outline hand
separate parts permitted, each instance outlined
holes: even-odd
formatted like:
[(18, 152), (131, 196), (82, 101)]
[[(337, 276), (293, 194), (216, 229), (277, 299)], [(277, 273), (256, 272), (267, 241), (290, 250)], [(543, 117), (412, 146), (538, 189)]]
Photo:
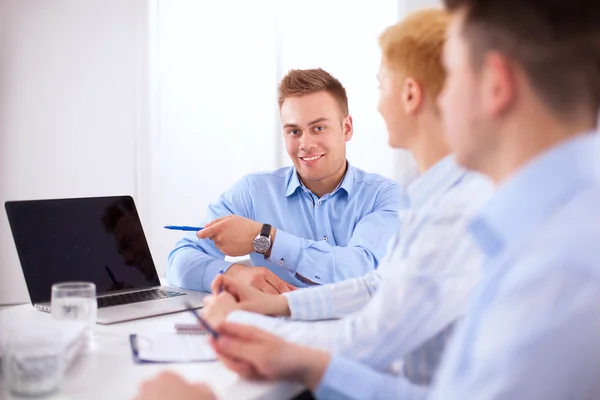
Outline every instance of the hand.
[(223, 363), (230, 369), (247, 379), (270, 380), (286, 379), (298, 381), (312, 390), (316, 389), (322, 378), (330, 361), (330, 356), (323, 351), (301, 346), (287, 342), (276, 336), (251, 326), (228, 323), (224, 323), (217, 328), (220, 335), (218, 339), (210, 339), (211, 345)]
[(270, 294), (276, 294), (288, 292), (296, 289), (294, 286), (289, 284), (281, 279), (267, 268), (256, 266), (251, 267), (241, 264), (233, 264), (224, 274), (228, 276), (234, 278), (239, 281), (247, 283), (263, 292)]
[(215, 327), (224, 322), (230, 313), (241, 308), (234, 297), (229, 292), (223, 292), (217, 295), (204, 297), (204, 303), (205, 305), (202, 310), (202, 315), (211, 326)]
[(153, 379), (145, 381), (141, 386), (139, 393), (135, 399), (138, 400), (161, 400), (171, 398), (179, 400), (215, 400), (216, 398), (209, 387), (203, 384), (191, 384), (187, 382), (173, 372), (163, 372)]
[[(232, 295), (238, 303), (237, 304), (238, 309), (249, 311), (272, 316), (290, 316), (290, 311), (286, 297), (281, 295), (274, 295), (265, 293), (247, 283), (225, 275), (218, 275), (212, 283), (211, 288), (212, 292), (217, 295), (223, 291)], [(296, 288), (288, 284), (287, 285), (295, 290)]]
[[(208, 239), (212, 240), (217, 248), (224, 254), (228, 256), (242, 256), (250, 254), (254, 251), (253, 241), (260, 232), (263, 224), (243, 217), (232, 215), (228, 216), (216, 219), (206, 224), (203, 229), (197, 232), (197, 237), (201, 239)], [(274, 237), (274, 229), (272, 229), (271, 236)]]

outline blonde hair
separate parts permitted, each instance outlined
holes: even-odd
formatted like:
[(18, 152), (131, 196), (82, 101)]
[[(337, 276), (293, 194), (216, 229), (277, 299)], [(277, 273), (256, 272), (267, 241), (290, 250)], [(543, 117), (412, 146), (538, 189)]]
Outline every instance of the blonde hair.
[(347, 116), (349, 112), (348, 107), (348, 101), (346, 91), (341, 82), (323, 69), (319, 68), (317, 69), (297, 70), (291, 69), (281, 81), (278, 88), (278, 100), (279, 108), (281, 108), (285, 100), (290, 97), (297, 97), (324, 91), (333, 96), (338, 103), (343, 116)]
[(414, 12), (398, 23), (386, 29), (379, 38), (379, 42), (382, 52), (382, 62), (390, 71), (412, 77), (420, 83), (431, 98), (435, 100), (442, 89), (445, 77), (445, 73), (442, 63), (442, 54), (446, 36), (446, 32), (451, 16), (443, 9), (432, 8)]

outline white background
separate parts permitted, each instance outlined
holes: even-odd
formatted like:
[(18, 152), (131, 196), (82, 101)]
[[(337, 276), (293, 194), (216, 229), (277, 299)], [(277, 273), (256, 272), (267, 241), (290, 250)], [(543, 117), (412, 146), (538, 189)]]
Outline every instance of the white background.
[[(408, 10), (438, 3), (433, 0), (395, 0), (357, 1), (329, 0), (188, 1), (176, 0), (4, 0), (0, 2), (0, 200), (128, 194), (135, 197), (159, 272), (163, 274), (166, 255), (180, 234), (162, 230), (164, 224), (193, 224), (203, 217), (207, 204), (243, 175), (252, 171), (273, 169), (288, 163), (280, 135), (276, 101), (276, 84), (289, 68), (322, 67), (340, 79), (349, 92), (350, 111), (355, 121), (355, 136), (349, 145), (348, 158), (356, 166), (401, 180), (412, 167), (409, 157), (388, 148), (384, 125), (376, 110), (377, 95), (378, 35)], [(4, 211), (0, 213), (0, 304), (29, 301)]]

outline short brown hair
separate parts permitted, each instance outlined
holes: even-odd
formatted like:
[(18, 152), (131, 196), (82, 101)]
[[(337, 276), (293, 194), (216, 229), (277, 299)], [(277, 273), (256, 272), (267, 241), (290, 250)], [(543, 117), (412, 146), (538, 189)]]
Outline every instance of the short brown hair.
[(291, 69), (281, 81), (278, 88), (278, 100), (279, 108), (281, 108), (285, 100), (291, 97), (296, 97), (316, 93), (322, 91), (327, 92), (335, 98), (339, 105), (343, 116), (347, 116), (349, 112), (347, 95), (346, 90), (340, 81), (324, 70), (320, 68), (316, 69), (299, 70)]
[(553, 111), (563, 117), (568, 117), (583, 108), (587, 112), (596, 113), (600, 107), (600, 0), (445, 0), (445, 4), (450, 11), (465, 11), (463, 32), (470, 45), (472, 57), (476, 67), (480, 66), (487, 51), (495, 50), (503, 53), (518, 63), (528, 77), (537, 96)]
[(414, 12), (398, 23), (388, 28), (380, 35), (379, 42), (382, 52), (382, 60), (385, 66), (396, 72), (400, 72), (417, 80), (424, 88), (434, 102), (444, 85), (445, 73), (442, 63), (442, 54), (446, 36), (446, 32), (450, 18), (449, 14), (443, 9), (432, 8)]

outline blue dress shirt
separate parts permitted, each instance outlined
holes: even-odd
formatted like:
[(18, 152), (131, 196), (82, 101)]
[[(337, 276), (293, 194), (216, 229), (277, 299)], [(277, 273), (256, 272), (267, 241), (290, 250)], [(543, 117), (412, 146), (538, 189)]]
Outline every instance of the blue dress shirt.
[[(269, 260), (259, 253), (251, 253), (250, 257), (253, 265), (266, 267), (284, 280), (298, 287), (308, 286), (298, 276), (319, 284), (335, 282), (363, 275), (375, 269), (385, 255), (386, 245), (396, 232), (399, 211), (406, 203), (398, 183), (376, 174), (371, 174), (349, 165), (344, 178), (336, 190), (319, 198), (302, 185), (294, 167), (285, 167), (273, 172), (252, 174), (243, 178), (209, 207), (205, 222), (221, 217), (234, 214), (274, 226), (277, 232)], [(169, 255), (166, 275), (169, 283), (182, 288), (209, 291), (211, 282), (221, 269), (227, 270), (233, 262), (224, 261), (224, 254), (219, 251), (211, 240), (200, 240), (193, 234), (188, 234), (178, 242)]]
[(600, 147), (598, 134), (583, 134), (555, 147), (531, 162), (504, 183), (472, 224), (473, 237), (486, 255), (485, 275), (472, 308), (455, 337), (442, 364), (433, 395), (433, 399), (600, 399), (600, 268)]

